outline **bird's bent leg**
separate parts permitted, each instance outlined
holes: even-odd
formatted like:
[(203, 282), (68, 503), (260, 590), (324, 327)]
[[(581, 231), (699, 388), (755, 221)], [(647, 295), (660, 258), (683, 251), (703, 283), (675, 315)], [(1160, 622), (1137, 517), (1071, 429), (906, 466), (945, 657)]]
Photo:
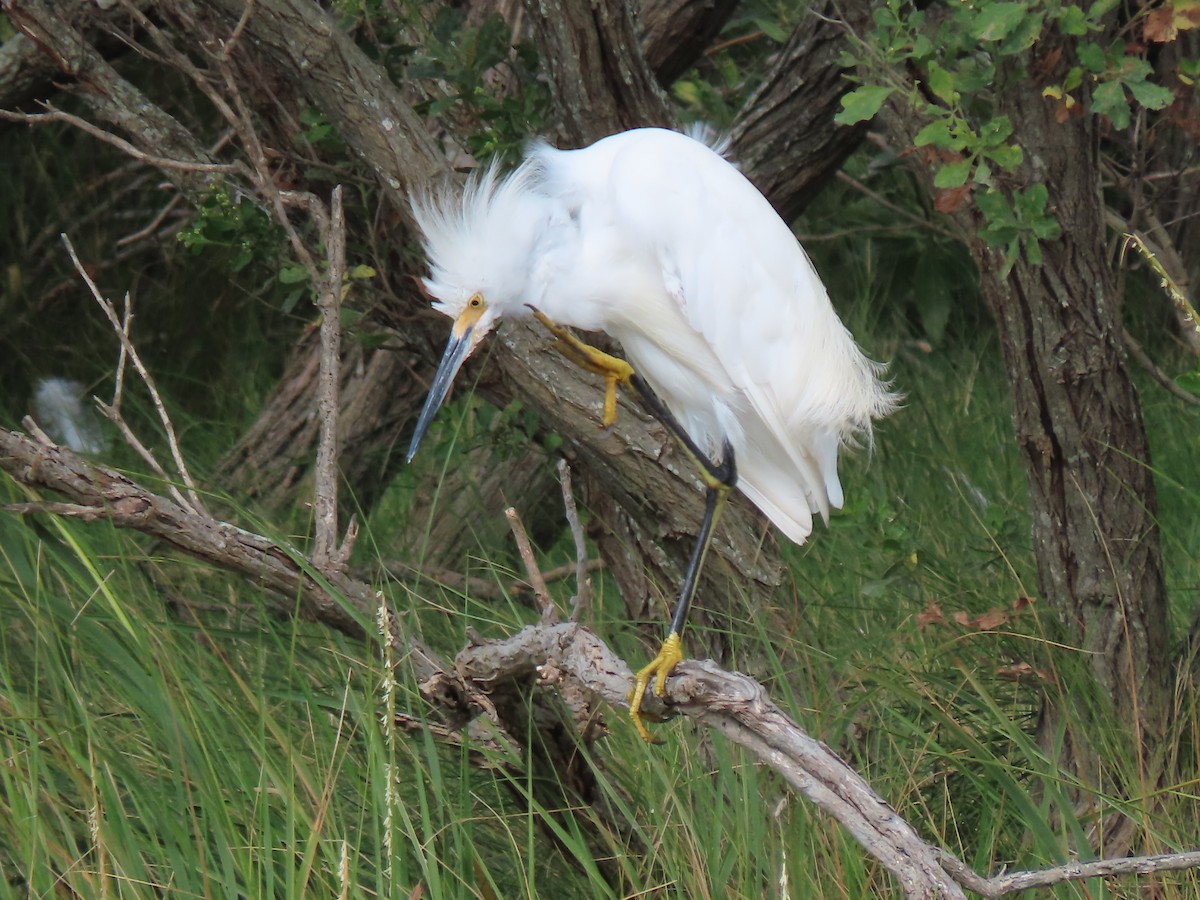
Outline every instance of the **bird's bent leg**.
[(607, 353), (582, 341), (568, 329), (556, 323), (539, 310), (533, 307), (533, 317), (556, 338), (555, 347), (561, 355), (579, 367), (602, 376), (605, 380), (605, 393), (603, 415), (603, 426), (608, 429), (615, 424), (617, 417), (617, 391), (620, 384), (629, 384), (634, 376), (634, 370), (626, 361)]
[(720, 463), (714, 463), (705, 451), (700, 448), (644, 379), (636, 373), (629, 379), (629, 386), (649, 412), (672, 433), (699, 470), (706, 489), (732, 488), (737, 484), (736, 468), (733, 450), (727, 440), (724, 444)]
[(664, 696), (667, 677), (683, 658), (682, 634), (715, 527), (722, 511), (729, 490), (736, 482), (736, 470), (733, 449), (726, 440), (724, 447), (722, 463), (715, 465), (702, 453), (697, 456), (707, 464), (700, 466), (705, 473), (706, 489), (705, 511), (672, 618), (669, 633), (655, 659), (636, 674), (634, 685), (628, 696), (631, 718), (639, 734), (646, 742), (653, 743), (655, 739), (642, 721), (641, 703), (653, 677), (655, 695)]

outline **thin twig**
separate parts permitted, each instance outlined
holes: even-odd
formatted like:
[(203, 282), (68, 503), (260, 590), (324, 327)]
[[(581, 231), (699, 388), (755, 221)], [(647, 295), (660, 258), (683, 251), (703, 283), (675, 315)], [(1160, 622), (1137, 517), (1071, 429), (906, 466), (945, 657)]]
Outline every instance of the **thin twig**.
[(279, 189), (270, 170), (262, 142), (253, 124), (253, 118), (238, 88), (236, 80), (228, 65), (221, 60), (220, 69), (233, 104), (232, 109), (225, 99), (203, 81), (200, 86), (214, 97), (219, 98), (219, 108), (237, 133), (251, 163), (256, 185), (260, 193), (270, 204), (276, 219), (286, 234), (297, 259), (308, 272), (313, 285), (319, 285), (321, 278), (319, 267), (287, 214), (287, 203), (308, 209), (323, 232), (329, 225), (320, 219), (324, 212), (323, 205), (311, 194), (300, 192), (284, 192)]
[(578, 621), (591, 604), (591, 582), (586, 573), (588, 561), (586, 541), (574, 498), (570, 469), (566, 459), (560, 459), (557, 468), (559, 474), (566, 518), (574, 541), (576, 553), (575, 573), (576, 593), (573, 599), (570, 621)]
[[(187, 488), (188, 499), (184, 503), (191, 511), (207, 515), (180, 449), (173, 425), (152, 376), (143, 363), (126, 329), (127, 323), (123, 324), (110, 301), (104, 297), (82, 264), (68, 235), (63, 233), (61, 237), (76, 269), (119, 337), (121, 344), (149, 392), (157, 414), (165, 432), (178, 475)], [(139, 452), (146, 458), (153, 455), (143, 446)], [(128, 437), (132, 432), (128, 429), (123, 429)], [(161, 465), (156, 468), (161, 473)]]
[(135, 243), (153, 234), (171, 213), (175, 209), (183, 202), (183, 194), (175, 194), (170, 199), (148, 224), (140, 229), (116, 240), (115, 246), (122, 247)]
[(1188, 294), (1187, 270), (1165, 229), (1152, 214), (1145, 213), (1158, 243), (1153, 244), (1143, 234), (1130, 230), (1124, 234), (1120, 260), (1123, 264), (1126, 249), (1133, 245), (1160, 279), (1160, 286), (1172, 303), (1180, 329), (1193, 349), (1200, 340), (1200, 317)]
[(249, 20), (253, 12), (255, 4), (255, 0), (248, 0), (239, 20), (227, 39), (221, 41), (222, 51), (222, 58), (228, 59), (246, 27)]
[[(412, 573), (455, 591), (466, 592), (475, 599), (486, 600), (501, 600), (511, 597), (519, 597), (533, 592), (533, 586), (524, 579), (513, 579), (506, 584), (493, 579), (475, 576), (466, 576), (459, 572), (443, 568), (417, 567), (410, 563), (398, 561), (389, 561), (382, 564), (383, 570), (394, 577), (401, 578)], [(577, 563), (568, 563), (542, 571), (543, 579), (547, 584), (579, 574)], [(595, 558), (586, 560), (584, 567), (585, 574), (601, 570), (605, 567), (602, 559)]]
[(525, 529), (517, 510), (510, 507), (505, 510), (505, 514), (517, 545), (530, 582), (533, 587), (536, 600), (541, 611), (541, 624), (553, 624), (559, 622), (559, 615), (538, 565)]
[(34, 124), (57, 121), (69, 124), (102, 141), (111, 144), (132, 158), (147, 165), (164, 169), (205, 173), (232, 173), (242, 170), (237, 163), (205, 163), (177, 160), (146, 153), (127, 141), (102, 129), (87, 121), (71, 114), (48, 107), (48, 111), (44, 113), (22, 113), (0, 109), (0, 120)]
[(102, 401), (97, 397), (93, 398), (101, 412), (118, 428), (124, 440), (150, 467), (153, 472), (166, 484), (171, 497), (183, 507), (190, 508), (189, 502), (172, 482), (173, 481), (152, 451), (137, 436), (117, 408)]
[(1122, 341), (1128, 351), (1164, 389), (1179, 399), (1191, 405), (1200, 406), (1200, 398), (1181, 387), (1165, 372), (1161, 369), (1145, 351), (1133, 335), (1126, 329), (1122, 329)]
[(338, 548), (331, 563), (339, 570), (343, 570), (348, 563), (353, 551), (359, 532), (359, 524), (356, 515), (352, 515), (341, 544)]
[(22, 420), (22, 424), (37, 441), (39, 443), (46, 446), (53, 447), (57, 446), (49, 436), (36, 422), (32, 417), (27, 415)]
[(955, 241), (959, 239), (954, 233), (934, 222), (918, 216), (890, 201), (885, 197), (843, 171), (839, 170), (836, 174), (837, 179), (847, 184), (851, 187), (895, 214), (910, 221), (916, 225)]
[(132, 317), (132, 300), (131, 295), (127, 290), (124, 295), (123, 312), (121, 323), (121, 333), (124, 337), (120, 342), (118, 361), (115, 374), (113, 399), (110, 405), (113, 414), (119, 414), (124, 388), (124, 381), (128, 356), (125, 344), (130, 340)]

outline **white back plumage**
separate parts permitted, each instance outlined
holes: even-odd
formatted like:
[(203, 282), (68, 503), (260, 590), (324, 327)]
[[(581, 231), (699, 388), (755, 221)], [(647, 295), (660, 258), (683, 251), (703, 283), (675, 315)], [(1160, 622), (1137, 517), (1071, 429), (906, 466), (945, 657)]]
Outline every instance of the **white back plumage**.
[(581, 151), (559, 151), (542, 144), (531, 147), (526, 163), (505, 181), (489, 172), (472, 187), (461, 204), (440, 201), (418, 213), (434, 272), (426, 285), (449, 308), (452, 298), (478, 291), (503, 314), (521, 315), (529, 302), (563, 325), (606, 332), (621, 342), (632, 366), (643, 375), (695, 440), (717, 456), (726, 437), (735, 451), (740, 487), (790, 539), (801, 543), (812, 530), (812, 515), (843, 504), (836, 463), (840, 446), (858, 434), (869, 440), (872, 420), (890, 412), (896, 400), (880, 380), (881, 367), (864, 356), (834, 312), (822, 283), (797, 240), (761, 194), (735, 167), (702, 143), (676, 132), (641, 128), (607, 138)]

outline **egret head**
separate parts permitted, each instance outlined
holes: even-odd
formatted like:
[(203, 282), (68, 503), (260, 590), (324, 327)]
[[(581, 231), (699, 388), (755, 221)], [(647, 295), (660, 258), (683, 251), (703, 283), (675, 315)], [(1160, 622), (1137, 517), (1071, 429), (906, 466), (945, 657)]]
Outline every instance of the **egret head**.
[(448, 189), (413, 199), (413, 215), (422, 233), (431, 274), (422, 281), (435, 309), (452, 319), (451, 335), (417, 424), (408, 455), (410, 462), (464, 362), (503, 315), (528, 313), (525, 306), (535, 250), (551, 214), (550, 200), (535, 188), (535, 170), (527, 164), (503, 179), (494, 165), (468, 183), (460, 197)]

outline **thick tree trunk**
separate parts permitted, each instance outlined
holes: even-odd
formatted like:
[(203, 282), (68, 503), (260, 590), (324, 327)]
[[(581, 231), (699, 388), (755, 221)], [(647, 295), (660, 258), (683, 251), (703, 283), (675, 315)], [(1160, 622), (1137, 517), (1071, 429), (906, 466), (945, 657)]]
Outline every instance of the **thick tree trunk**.
[[(1058, 656), (1056, 665), (1084, 664), (1095, 681), (1097, 697), (1048, 696), (1040, 728), (1047, 749), (1061, 748), (1062, 765), (1093, 787), (1137, 793), (1153, 788), (1161, 774), (1162, 752), (1170, 705), (1170, 661), (1165, 588), (1149, 448), (1138, 397), (1124, 362), (1115, 275), (1107, 253), (1099, 144), (1102, 121), (1093, 114), (1056, 122), (1053, 105), (1041, 95), (1042, 86), (1023, 73), (1010, 72), (996, 92), (1001, 113), (1009, 115), (1026, 161), (1004, 179), (1010, 192), (1043, 183), (1049, 191), (1048, 209), (1061, 225), (1061, 237), (1041, 243), (1043, 263), (1033, 264), (1023, 252), (1007, 273), (1002, 249), (988, 246), (978, 235), (984, 222), (972, 203), (964, 204), (954, 216), (980, 271), (982, 292), (995, 317), (1014, 401), (1014, 426), (1029, 483), (1033, 542), (1040, 593), (1060, 619), (1066, 643), (1079, 649), (1073, 658)], [(1086, 723), (1105, 705), (1118, 721), (1130, 723), (1132, 757), (1141, 761), (1142, 785), (1120, 785), (1110, 780), (1116, 773), (1100, 773)], [(889, 114), (886, 120), (899, 145), (910, 145), (920, 120)], [(1066, 746), (1057, 743), (1064, 727)]]
[[(1007, 279), (998, 277), (999, 251), (975, 246), (985, 295), (996, 317), (1015, 403), (1015, 427), (1030, 485), (1034, 543), (1041, 591), (1054, 607), (1120, 721), (1131, 723), (1135, 746), (1151, 784), (1157, 776), (1170, 701), (1167, 608), (1150, 453), (1138, 397), (1125, 366), (1114, 274), (1106, 254), (1099, 143), (1100, 121), (1097, 116), (1076, 117), (1060, 124), (1037, 83), (1017, 77), (1001, 95), (1003, 111), (1013, 118), (1028, 160), (1020, 173), (1028, 184), (1045, 183), (1063, 236), (1043, 244), (1044, 262), (1035, 266), (1020, 258)], [(1075, 759), (1083, 774), (1092, 769), (1083, 753)]]

